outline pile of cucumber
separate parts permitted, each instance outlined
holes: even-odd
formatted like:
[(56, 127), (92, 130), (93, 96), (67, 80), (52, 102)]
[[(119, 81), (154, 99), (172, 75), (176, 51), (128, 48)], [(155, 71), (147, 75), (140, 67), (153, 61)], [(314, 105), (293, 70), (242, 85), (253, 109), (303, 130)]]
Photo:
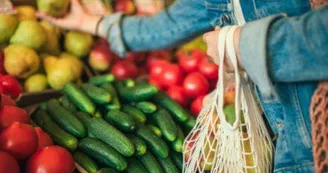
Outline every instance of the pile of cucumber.
[(66, 85), (62, 90), (64, 95), (59, 99), (53, 99), (41, 104), (39, 109), (32, 116), (32, 120), (52, 137), (55, 143), (66, 148), (73, 153), (74, 160), (83, 168), (90, 173), (104, 172), (153, 173), (176, 173), (181, 172), (183, 160), (182, 156), (183, 142), (186, 135), (195, 124), (195, 119), (177, 103), (175, 102), (163, 92), (158, 90), (155, 86), (149, 84), (144, 81), (135, 81), (130, 79), (122, 81), (116, 79), (110, 74), (90, 78), (89, 83), (84, 83), (79, 86), (71, 83)]

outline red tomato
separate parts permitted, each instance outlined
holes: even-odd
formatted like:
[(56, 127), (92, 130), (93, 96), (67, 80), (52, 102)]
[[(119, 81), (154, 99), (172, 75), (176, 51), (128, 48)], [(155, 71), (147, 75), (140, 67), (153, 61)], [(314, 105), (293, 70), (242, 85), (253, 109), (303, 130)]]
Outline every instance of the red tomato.
[(187, 72), (192, 72), (196, 71), (201, 60), (205, 57), (206, 57), (206, 54), (201, 51), (197, 49), (195, 49), (191, 51), (181, 51), (177, 53), (179, 64), (182, 69)]
[(9, 154), (5, 152), (1, 151), (0, 152), (0, 173), (18, 173), (20, 172), (20, 168), (15, 158)]
[(71, 173), (75, 170), (74, 161), (72, 155), (65, 149), (61, 147), (57, 146), (48, 146), (50, 147), (46, 147), (39, 150), (31, 156), (27, 162), (27, 173)]
[(184, 80), (183, 85), (184, 91), (186, 95), (192, 98), (194, 98), (198, 96), (207, 94), (209, 89), (209, 83), (208, 81), (201, 73), (197, 72), (192, 72), (194, 73), (190, 73)]
[(118, 79), (122, 79), (133, 78), (137, 76), (138, 70), (135, 64), (132, 62), (128, 60), (120, 60), (116, 62), (112, 68), (112, 72)]
[(197, 117), (201, 110), (203, 106), (203, 100), (205, 96), (206, 95), (201, 95), (203, 96), (198, 96), (192, 103), (190, 107), (191, 111), (193, 114), (194, 115)]
[(152, 77), (149, 77), (148, 82), (153, 85), (155, 85), (158, 89), (163, 90), (164, 88), (164, 86), (158, 81), (159, 80)]
[(206, 58), (202, 60), (198, 67), (199, 72), (203, 74), (206, 78), (211, 79), (217, 79), (218, 77), (218, 69), (219, 67), (208, 58)]
[(183, 77), (183, 74), (181, 70), (177, 64), (167, 64), (164, 69), (160, 78), (159, 77), (160, 82), (163, 86), (167, 87), (175, 85), (179, 85), (182, 81)]
[(16, 106), (16, 104), (14, 100), (13, 100), (8, 96), (4, 94), (1, 94), (1, 106), (8, 105)]
[(155, 78), (159, 78), (163, 76), (162, 75), (166, 65), (169, 64), (166, 60), (159, 60), (155, 62), (150, 69), (150, 76)]
[(27, 158), (33, 154), (36, 150), (38, 143), (37, 135), (32, 126), (26, 124), (18, 123), (20, 122), (15, 122), (10, 126), (3, 130), (0, 134), (0, 149), (9, 153), (19, 160), (22, 160)]
[(19, 122), (27, 124), (29, 124), (29, 116), (28, 116), (26, 111), (18, 107), (14, 106), (2, 106), (4, 107), (0, 108), (0, 129), (3, 129), (11, 125), (11, 124), (15, 122)]
[(178, 102), (181, 106), (186, 107), (188, 103), (188, 99), (187, 98), (184, 94), (183, 92), (183, 88), (180, 86), (173, 86), (169, 88), (166, 93), (167, 93), (167, 95), (171, 97), (174, 101)]
[(45, 147), (53, 145), (53, 142), (49, 135), (46, 133), (40, 128), (38, 127), (36, 127), (34, 128), (38, 138), (38, 145), (37, 150), (38, 150)]
[(154, 51), (149, 53), (147, 57), (147, 68), (150, 69), (155, 62), (159, 60), (164, 60), (168, 62), (172, 59), (171, 52), (168, 50), (162, 50), (160, 51)]

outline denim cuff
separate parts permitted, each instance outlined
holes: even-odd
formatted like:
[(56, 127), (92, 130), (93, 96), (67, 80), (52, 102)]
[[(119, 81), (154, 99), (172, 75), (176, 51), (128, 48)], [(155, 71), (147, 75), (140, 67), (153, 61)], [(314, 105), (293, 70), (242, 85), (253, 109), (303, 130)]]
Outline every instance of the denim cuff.
[(241, 32), (239, 49), (240, 49), (241, 60), (244, 67), (247, 73), (252, 80), (258, 87), (260, 91), (263, 98), (271, 98), (275, 96), (274, 88), (269, 75), (269, 71), (267, 63), (267, 41), (268, 31), (271, 24), (276, 20), (284, 16), (283, 14), (278, 14), (280, 15), (275, 15), (267, 17), (263, 19), (247, 23), (248, 24), (244, 25)]
[(111, 50), (115, 53), (121, 57), (123, 57), (127, 51), (126, 47), (125, 47), (122, 35), (121, 28), (121, 22), (123, 14), (121, 13), (114, 13), (116, 14), (109, 15), (105, 17), (104, 18), (101, 22), (100, 25), (101, 28), (102, 26), (102, 30), (100, 30), (104, 33), (99, 33), (99, 35), (104, 36), (108, 41), (110, 45)]

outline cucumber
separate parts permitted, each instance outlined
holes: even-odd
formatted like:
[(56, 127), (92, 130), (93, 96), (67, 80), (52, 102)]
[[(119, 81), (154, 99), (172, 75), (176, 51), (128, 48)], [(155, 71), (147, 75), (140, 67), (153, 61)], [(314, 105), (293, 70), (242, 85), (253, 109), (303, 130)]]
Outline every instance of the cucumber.
[(176, 102), (174, 101), (162, 91), (160, 91), (153, 97), (153, 101), (157, 104), (168, 110), (171, 113), (175, 120), (180, 121), (178, 122), (183, 122), (187, 121), (188, 117), (190, 116), (188, 112), (184, 109)]
[(156, 136), (161, 137), (162, 137), (162, 133), (160, 129), (156, 126), (152, 124), (148, 124), (147, 126)]
[(89, 83), (97, 86), (101, 86), (103, 84), (110, 83), (114, 81), (115, 80), (115, 76), (112, 74), (106, 74), (104, 75), (96, 76), (89, 79)]
[(125, 113), (118, 110), (110, 110), (104, 117), (104, 119), (110, 122), (113, 122), (114, 126), (123, 131), (130, 132), (135, 130), (136, 126), (136, 124), (133, 118), (133, 117), (128, 114)]
[(172, 147), (174, 151), (178, 152), (182, 152), (183, 147), (183, 143), (185, 138), (184, 134), (182, 130), (178, 125), (177, 128), (177, 137), (171, 144)]
[(140, 156), (138, 156), (138, 159), (148, 171), (148, 172), (155, 173), (164, 173), (164, 171), (161, 167), (160, 165), (156, 159), (151, 153), (150, 151), (147, 151), (144, 155)]
[(158, 162), (159, 162), (163, 169), (164, 169), (165, 173), (177, 173), (181, 172), (179, 170), (174, 163), (170, 157), (162, 158), (157, 157)]
[(150, 102), (144, 101), (142, 102), (140, 102), (136, 103), (136, 107), (142, 111), (143, 112), (147, 114), (149, 114), (153, 113), (157, 110), (157, 106), (154, 104)]
[(74, 161), (79, 164), (82, 168), (90, 173), (97, 173), (97, 172), (99, 169), (98, 165), (89, 157), (85, 154), (79, 151), (76, 151), (73, 155)]
[(134, 80), (132, 79), (127, 79), (125, 80), (124, 81), (125, 87), (134, 87), (136, 84)]
[(85, 128), (83, 125), (76, 116), (75, 116), (69, 111), (62, 107), (58, 101), (54, 99), (52, 99), (47, 102), (47, 109), (51, 118), (62, 128), (67, 132), (76, 137), (82, 138), (86, 136), (87, 133)]
[(94, 117), (98, 118), (102, 118), (103, 116), (101, 111), (99, 110), (97, 110), (93, 116)]
[(75, 115), (77, 111), (77, 110), (76, 106), (72, 103), (66, 95), (62, 96), (64, 97), (61, 97), (60, 101), (62, 106), (63, 107), (68, 110), (73, 114)]
[(39, 105), (40, 109), (45, 110), (47, 110), (46, 102), (44, 102), (40, 103), (40, 107)]
[(94, 114), (95, 110), (95, 106), (94, 104), (87, 95), (74, 84), (73, 83), (69, 83), (65, 85), (63, 89), (64, 94), (66, 94), (71, 101), (81, 110), (90, 114)]
[(101, 87), (105, 89), (111, 94), (112, 98), (112, 99), (111, 103), (106, 105), (105, 108), (108, 110), (116, 110), (120, 109), (121, 105), (116, 91), (114, 87), (110, 84), (108, 83), (101, 86)]
[(119, 172), (111, 168), (103, 168), (99, 170), (98, 173), (119, 173)]
[(138, 156), (142, 155), (146, 153), (147, 149), (146, 143), (140, 138), (136, 136), (131, 134), (132, 135), (128, 135), (128, 137), (133, 143), (135, 147), (135, 155)]
[(135, 120), (140, 123), (144, 124), (145, 123), (147, 119), (144, 113), (142, 112), (138, 109), (130, 105), (125, 105), (122, 107), (122, 111), (132, 116), (134, 119)]
[(88, 129), (91, 134), (97, 138), (111, 146), (124, 156), (129, 157), (133, 155), (135, 151), (135, 149), (133, 143), (121, 132), (101, 118), (92, 118), (89, 123)]
[(169, 141), (171, 141), (171, 142), (175, 140), (177, 136), (177, 126), (168, 111), (162, 108), (161, 108), (151, 115), (152, 119), (153, 118), (157, 125), (160, 129), (162, 133), (164, 138)]
[(115, 84), (117, 90), (121, 98), (126, 101), (131, 102), (138, 102), (147, 100), (153, 97), (158, 91), (157, 87), (153, 85), (145, 84), (138, 85), (133, 87), (125, 87), (124, 84), (121, 83), (121, 81), (116, 81)]
[(168, 157), (169, 151), (169, 149), (167, 145), (162, 139), (157, 136), (149, 129), (145, 126), (140, 126), (137, 130), (136, 132), (137, 136), (144, 140), (146, 143), (148, 148), (158, 157), (159, 157), (163, 158)]
[(190, 130), (196, 125), (196, 118), (195, 120), (194, 116), (189, 116), (188, 119), (184, 124), (185, 127)]
[(78, 140), (73, 136), (69, 134), (63, 130), (50, 118), (46, 112), (42, 110), (38, 110), (34, 115), (33, 113), (31, 118), (32, 118), (34, 122), (50, 135), (53, 141), (57, 144), (69, 150), (70, 151), (75, 151), (77, 147), (78, 143)]
[(128, 167), (126, 171), (128, 173), (148, 173), (148, 172), (138, 160), (134, 158), (130, 158), (128, 162)]
[(88, 113), (79, 111), (79, 112), (76, 113), (76, 116), (82, 123), (87, 129), (88, 125), (88, 124), (92, 117)]
[(81, 85), (82, 90), (89, 96), (92, 100), (93, 101), (98, 104), (108, 104), (111, 100), (111, 96), (109, 92), (102, 88), (94, 86), (94, 85), (86, 83), (85, 83)]
[(182, 170), (183, 166), (183, 157), (182, 153), (174, 152), (174, 151), (170, 153), (170, 155), (172, 160), (175, 164), (179, 170)]
[(127, 163), (124, 157), (117, 152), (116, 150), (98, 139), (92, 138), (87, 137), (87, 138), (82, 139), (79, 144), (79, 149), (85, 153), (89, 156), (106, 165), (120, 171), (125, 170), (127, 167)]

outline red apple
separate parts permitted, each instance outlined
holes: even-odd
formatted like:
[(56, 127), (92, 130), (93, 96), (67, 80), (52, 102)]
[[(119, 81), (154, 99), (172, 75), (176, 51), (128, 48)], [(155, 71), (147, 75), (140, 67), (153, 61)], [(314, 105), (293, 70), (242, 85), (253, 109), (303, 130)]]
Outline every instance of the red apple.
[(138, 64), (142, 63), (144, 61), (145, 57), (145, 52), (130, 52), (125, 55), (125, 59), (130, 60)]
[(129, 78), (134, 78), (138, 75), (138, 71), (137, 67), (132, 61), (126, 60), (118, 60), (120, 61), (116, 61), (111, 70), (112, 73), (119, 79), (123, 80)]
[(89, 63), (90, 65), (94, 70), (102, 72), (108, 70), (110, 66), (112, 60), (115, 56), (111, 51), (107, 42), (102, 39), (98, 39), (94, 44), (93, 48), (89, 56)]
[(118, 12), (124, 12), (122, 13), (130, 15), (134, 13), (135, 13), (135, 11), (136, 9), (134, 4), (133, 1), (129, 0), (118, 0), (117, 2), (116, 0), (115, 7), (115, 11)]

